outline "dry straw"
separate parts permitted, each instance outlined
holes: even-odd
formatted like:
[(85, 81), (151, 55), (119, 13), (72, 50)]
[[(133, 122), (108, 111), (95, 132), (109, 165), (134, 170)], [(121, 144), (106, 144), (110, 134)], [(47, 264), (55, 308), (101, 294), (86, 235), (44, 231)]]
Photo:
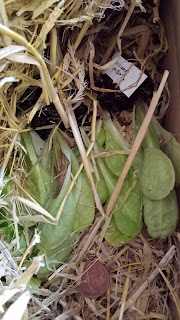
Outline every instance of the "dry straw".
[[(0, 162), (1, 166), (0, 177), (1, 192), (8, 179), (14, 179), (14, 191), (1, 200), (1, 208), (11, 202), (14, 209), (7, 218), (2, 216), (2, 222), (11, 221), (14, 227), (15, 235), (9, 243), (4, 241), (5, 234), (1, 232), (0, 253), (1, 274), (0, 319), (12, 319), (12, 313), (17, 315), (16, 319), (55, 319), (59, 320), (70, 319), (80, 320), (85, 319), (161, 319), (166, 320), (175, 319), (176, 314), (172, 316), (170, 306), (173, 301), (180, 317), (178, 290), (179, 282), (179, 271), (176, 260), (179, 254), (180, 240), (179, 232), (165, 240), (155, 240), (147, 236), (145, 229), (135, 240), (121, 248), (111, 246), (103, 240), (104, 232), (128, 171), (140, 146), (154, 112), (161, 120), (169, 106), (169, 93), (167, 81), (168, 71), (162, 75), (158, 67), (163, 55), (167, 52), (168, 44), (163, 24), (159, 17), (159, 1), (154, 1), (153, 8), (150, 2), (137, 0), (116, 1), (110, 0), (68, 0), (30, 1), (0, 0), (0, 121)], [(130, 150), (120, 152), (116, 150), (106, 153), (94, 153), (93, 148), (96, 137), (96, 127), (100, 128), (101, 121), (96, 122), (97, 117), (106, 119), (110, 116), (99, 104), (99, 94), (120, 93), (120, 89), (101, 86), (95, 82), (101, 75), (101, 71), (112, 66), (116, 61), (109, 61), (114, 51), (119, 51), (141, 69), (140, 77), (144, 71), (148, 72), (155, 89), (151, 104), (148, 98), (146, 102), (149, 106), (146, 117)], [(77, 146), (81, 155), (80, 166), (59, 209), (55, 218), (35, 201), (21, 183), (24, 176), (24, 161), (21, 156), (23, 149), (20, 140), (20, 133), (30, 131), (32, 123), (37, 131), (45, 133), (47, 129), (52, 129), (48, 149), (52, 147), (52, 137), (60, 122), (64, 124), (63, 134), (70, 146)], [(30, 295), (25, 288), (28, 282), (37, 271), (42, 262), (42, 256), (35, 258), (25, 271), (24, 263), (40, 238), (36, 232), (31, 240), (30, 229), (31, 223), (57, 223), (70, 193), (77, 180), (78, 176), (84, 167), (93, 191), (96, 205), (96, 218), (87, 231), (83, 233), (75, 245), (67, 263), (62, 264), (39, 288), (36, 293)], [(98, 176), (95, 159), (117, 154), (127, 154), (128, 158), (105, 212), (98, 195), (94, 181), (92, 171)], [(76, 288), (82, 273), (83, 260), (98, 260), (107, 266), (111, 275), (111, 284), (106, 295), (95, 301), (81, 297)], [(128, 111), (113, 113), (114, 122), (128, 142), (133, 140), (133, 113)], [(14, 255), (20, 243), (19, 231), (23, 221), (24, 233), (27, 248), (24, 254)], [(87, 111), (79, 118), (75, 115), (82, 103), (87, 107)], [(85, 124), (83, 130), (78, 127), (79, 122)], [(48, 122), (49, 113), (52, 118)], [(46, 121), (42, 122), (42, 114)], [(17, 208), (19, 216), (15, 213)]]

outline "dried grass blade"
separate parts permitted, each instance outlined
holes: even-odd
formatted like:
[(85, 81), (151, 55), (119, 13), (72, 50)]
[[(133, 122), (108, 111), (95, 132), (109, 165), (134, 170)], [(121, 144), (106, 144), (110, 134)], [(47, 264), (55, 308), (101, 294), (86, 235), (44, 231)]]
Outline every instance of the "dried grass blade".
[[(46, 84), (43, 91), (47, 104), (49, 104), (49, 99), (53, 102), (66, 128), (68, 128), (69, 127), (68, 120), (67, 116), (60, 101), (52, 82), (48, 71), (45, 63), (42, 57), (32, 45), (23, 37), (19, 35), (19, 34), (0, 24), (0, 31), (1, 33), (10, 37), (15, 41), (19, 43), (21, 44), (19, 45), (24, 45), (31, 54), (36, 57), (37, 61), (40, 65), (42, 69), (43, 77), (43, 79), (45, 79)], [(48, 95), (49, 92), (49, 97)]]
[[(125, 311), (131, 307), (134, 304), (144, 291), (155, 278), (159, 273), (159, 269), (165, 268), (167, 266), (174, 256), (176, 252), (176, 247), (173, 245), (165, 255), (159, 263), (157, 267), (149, 276), (135, 293), (130, 296), (125, 305), (124, 311)], [(114, 320), (118, 319), (120, 312), (120, 310), (117, 310), (112, 317), (112, 319), (110, 320)]]
[(34, 259), (32, 263), (28, 269), (24, 271), (17, 281), (13, 284), (12, 284), (11, 288), (14, 289), (20, 289), (28, 283), (31, 278), (38, 270), (42, 261), (43, 261), (43, 256), (39, 256), (35, 258)]
[(70, 318), (68, 317), (71, 317), (78, 313), (80, 311), (80, 307), (75, 307), (77, 308), (73, 308), (69, 310), (64, 312), (60, 315), (55, 318), (55, 320), (65, 320)]
[[(21, 294), (15, 302), (11, 305), (10, 306), (3, 317), (2, 320), (10, 320), (14, 319), (19, 320), (26, 319), (24, 318), (24, 314), (26, 311), (27, 305), (31, 297), (30, 293), (29, 291), (25, 291), (25, 292)], [(27, 317), (26, 318), (27, 320)]]
[[(7, 13), (6, 14), (5, 2), (4, 0), (0, 0), (0, 9), (1, 7), (0, 14), (0, 22), (7, 27), (9, 27), (9, 23)], [(9, 37), (5, 36), (4, 37), (4, 42), (6, 46), (10, 45), (11, 43), (11, 39)]]
[(23, 204), (36, 211), (40, 213), (48, 218), (53, 222), (55, 223), (58, 221), (42, 207), (36, 202), (33, 202), (29, 200), (19, 196), (15, 196), (14, 195), (13, 200), (17, 200)]
[(120, 311), (119, 320), (123, 320), (123, 316), (125, 307), (126, 300), (128, 292), (130, 279), (129, 276), (129, 275), (131, 271), (131, 267), (129, 264), (128, 268), (128, 272), (125, 282), (123, 290), (122, 298), (121, 302), (121, 306)]
[(110, 320), (110, 285), (107, 290), (107, 309), (106, 316), (106, 320)]
[(99, 217), (101, 218), (97, 218), (94, 223), (94, 227), (90, 234), (89, 235), (88, 239), (82, 249), (77, 258), (75, 262), (76, 265), (79, 264), (79, 263), (83, 257), (85, 255), (88, 248), (92, 242), (98, 231), (104, 219), (103, 217)]
[(10, 45), (6, 47), (0, 49), (0, 60), (5, 58), (12, 54), (19, 53), (17, 52), (25, 51), (26, 49), (26, 47), (17, 45)]
[(40, 33), (36, 39), (33, 45), (35, 49), (36, 47), (36, 50), (45, 39), (47, 35), (53, 27), (56, 21), (63, 12), (64, 10), (64, 8), (61, 9), (62, 3), (64, 4), (64, 0), (58, 4), (58, 5), (51, 13), (48, 18), (48, 19), (43, 25), (41, 29)]
[(178, 297), (171, 284), (160, 268), (158, 266), (158, 270), (161, 275), (163, 278), (172, 296), (172, 298), (176, 306), (179, 318), (180, 320), (180, 298)]

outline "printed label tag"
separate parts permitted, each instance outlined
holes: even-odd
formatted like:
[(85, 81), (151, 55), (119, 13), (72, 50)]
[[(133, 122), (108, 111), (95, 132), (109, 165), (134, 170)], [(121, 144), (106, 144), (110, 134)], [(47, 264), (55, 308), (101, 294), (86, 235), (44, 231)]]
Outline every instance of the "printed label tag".
[(131, 63), (126, 60), (117, 52), (113, 55), (112, 60), (118, 58), (113, 67), (109, 69), (107, 69), (102, 72), (103, 74), (107, 74), (113, 81), (113, 83), (117, 83), (119, 86), (120, 90), (125, 90), (123, 89), (127, 88), (132, 85), (132, 87), (122, 92), (128, 97), (130, 97), (134, 92), (144, 81), (147, 77), (147, 75), (143, 73), (140, 77), (141, 71), (140, 69), (139, 69)]

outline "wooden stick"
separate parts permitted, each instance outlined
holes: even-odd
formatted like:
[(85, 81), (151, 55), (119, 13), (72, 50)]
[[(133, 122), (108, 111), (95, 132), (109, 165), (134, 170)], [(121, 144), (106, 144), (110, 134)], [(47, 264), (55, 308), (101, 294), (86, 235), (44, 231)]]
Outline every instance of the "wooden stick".
[(140, 129), (137, 135), (127, 160), (121, 174), (118, 180), (115, 188), (113, 192), (107, 207), (106, 214), (108, 216), (110, 215), (118, 199), (121, 190), (125, 179), (128, 172), (131, 166), (133, 161), (140, 146), (146, 133), (152, 117), (157, 105), (162, 92), (168, 77), (169, 73), (166, 69), (163, 75), (162, 79), (157, 92), (155, 92), (152, 99), (148, 110)]

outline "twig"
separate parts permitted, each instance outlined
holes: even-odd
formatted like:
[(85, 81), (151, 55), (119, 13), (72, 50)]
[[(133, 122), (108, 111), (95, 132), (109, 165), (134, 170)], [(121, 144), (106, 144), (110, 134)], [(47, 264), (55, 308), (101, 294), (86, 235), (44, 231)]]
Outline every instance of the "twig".
[(164, 87), (168, 77), (169, 73), (167, 70), (164, 73), (163, 77), (160, 84), (157, 92), (155, 92), (152, 99), (148, 110), (140, 129), (136, 137), (130, 153), (124, 167), (113, 192), (107, 207), (106, 213), (108, 217), (109, 216), (115, 205), (118, 199), (121, 190), (125, 179), (128, 172), (141, 144), (145, 135), (156, 107)]
[[(125, 305), (124, 311), (125, 311), (131, 307), (137, 300), (146, 289), (149, 285), (156, 277), (159, 273), (159, 269), (162, 269), (166, 267), (172, 259), (174, 256), (176, 252), (176, 248), (174, 244), (165, 255), (159, 263), (157, 267), (155, 269), (149, 276), (135, 293), (130, 296)], [(112, 317), (111, 320), (115, 320), (118, 319), (120, 312), (118, 309)]]

